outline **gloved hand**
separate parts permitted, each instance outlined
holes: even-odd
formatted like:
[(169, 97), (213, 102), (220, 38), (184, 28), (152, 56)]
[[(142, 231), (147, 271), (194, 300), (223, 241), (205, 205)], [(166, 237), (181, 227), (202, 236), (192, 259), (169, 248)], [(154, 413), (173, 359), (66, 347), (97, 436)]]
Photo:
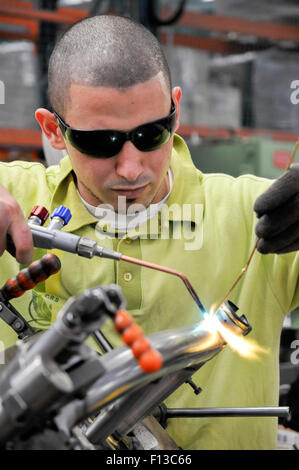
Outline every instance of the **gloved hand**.
[(299, 249), (299, 164), (293, 164), (286, 172), (273, 183), (268, 190), (258, 197), (254, 205), (254, 209), (259, 219), (255, 229), (256, 234), (259, 239), (257, 246), (257, 250), (261, 253), (265, 254), (270, 253), (278, 253), (276, 254), (288, 253)]

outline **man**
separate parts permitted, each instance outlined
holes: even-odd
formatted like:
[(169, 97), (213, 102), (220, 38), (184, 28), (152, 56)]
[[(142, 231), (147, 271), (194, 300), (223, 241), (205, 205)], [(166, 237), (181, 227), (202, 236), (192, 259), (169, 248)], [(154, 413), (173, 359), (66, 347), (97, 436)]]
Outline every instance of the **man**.
[[(42, 250), (33, 251), (31, 235), (24, 219), (35, 204), (45, 205), (50, 212), (60, 204), (68, 206), (74, 216), (64, 230), (100, 240), (101, 245), (135, 257), (177, 269), (186, 274), (207, 310), (221, 300), (245, 264), (254, 245), (256, 218), (253, 208), (256, 199), (272, 182), (247, 175), (236, 179), (226, 175), (204, 175), (194, 167), (184, 141), (173, 133), (179, 128), (180, 87), (172, 87), (168, 67), (157, 41), (145, 28), (128, 19), (115, 16), (99, 16), (82, 20), (67, 31), (54, 49), (49, 66), (49, 96), (55, 113), (42, 108), (36, 111), (36, 118), (53, 148), (69, 152), (59, 165), (46, 169), (41, 165), (20, 162), (0, 165), (1, 255), (1, 282), (17, 272), (18, 264), (5, 250), (7, 232), (16, 244), (16, 258), (19, 263), (27, 263), (43, 254)], [(195, 381), (203, 390), (198, 397), (186, 383), (166, 401), (170, 407), (272, 406), (277, 404), (279, 379), (278, 374), (279, 339), (284, 315), (299, 304), (298, 275), (298, 257), (296, 241), (299, 236), (297, 221), (298, 168), (294, 167), (256, 202), (255, 208), (260, 218), (256, 231), (260, 239), (258, 247), (261, 252), (287, 252), (281, 256), (256, 253), (246, 275), (229, 297), (248, 318), (252, 328), (251, 338), (268, 351), (257, 360), (245, 359), (228, 347), (196, 374)], [(35, 328), (47, 328), (67, 298), (82, 292), (88, 287), (100, 284), (119, 283), (126, 298), (128, 309), (147, 334), (198, 322), (201, 318), (198, 308), (180, 280), (166, 274), (111, 260), (82, 259), (66, 252), (57, 252), (62, 264), (62, 270), (14, 303)], [(180, 447), (187, 449), (267, 449), (275, 447), (277, 421), (271, 418), (201, 418), (195, 419), (170, 420), (167, 430)], [(15, 336), (6, 325), (1, 324), (1, 339), (7, 347), (15, 342)], [(108, 321), (103, 330), (114, 345), (120, 344)]]

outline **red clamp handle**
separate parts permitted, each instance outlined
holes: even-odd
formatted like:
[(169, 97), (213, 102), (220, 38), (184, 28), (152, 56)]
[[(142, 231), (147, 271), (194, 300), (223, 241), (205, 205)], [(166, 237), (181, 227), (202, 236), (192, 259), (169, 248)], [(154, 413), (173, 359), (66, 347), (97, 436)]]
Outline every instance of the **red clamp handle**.
[(0, 292), (6, 300), (18, 297), (24, 294), (25, 291), (31, 289), (36, 286), (40, 282), (46, 280), (50, 275), (54, 274), (60, 270), (61, 266), (59, 258), (55, 254), (48, 253), (38, 260), (29, 265), (28, 267), (23, 269), (14, 277), (8, 280), (5, 284), (0, 290)]
[(114, 322), (115, 328), (121, 335), (122, 339), (126, 345), (130, 347), (134, 356), (137, 360), (140, 367), (146, 373), (152, 373), (157, 371), (163, 366), (163, 360), (160, 353), (152, 348), (149, 342), (143, 333), (142, 329), (136, 324), (131, 316), (125, 310), (119, 310), (116, 314)]

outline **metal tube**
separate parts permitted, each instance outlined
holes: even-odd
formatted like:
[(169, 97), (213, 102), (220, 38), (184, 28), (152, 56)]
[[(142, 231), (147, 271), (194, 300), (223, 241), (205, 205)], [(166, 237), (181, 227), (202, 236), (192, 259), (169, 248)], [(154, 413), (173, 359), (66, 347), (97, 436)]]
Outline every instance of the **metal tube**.
[(90, 412), (97, 408), (105, 406), (110, 402), (128, 391), (132, 392), (136, 389), (165, 375), (192, 364), (206, 362), (222, 350), (225, 344), (220, 335), (216, 333), (212, 334), (206, 331), (193, 331), (194, 337), (191, 332), (194, 328), (190, 327), (187, 330), (183, 328), (177, 330), (177, 337), (173, 331), (153, 335), (148, 337), (153, 347), (160, 352), (163, 358), (164, 367), (157, 372), (150, 374), (144, 374), (130, 351), (127, 347), (122, 347), (103, 356), (100, 360), (108, 372), (91, 386), (84, 399), (86, 409)]
[(152, 412), (154, 408), (172, 393), (192, 375), (192, 368), (178, 370), (162, 378), (157, 382), (153, 382), (146, 385), (146, 386), (120, 398), (112, 404), (112, 408), (108, 406), (94, 421), (87, 429), (86, 435), (91, 442), (95, 444), (101, 443), (111, 434), (116, 430), (118, 436), (122, 437), (128, 434), (137, 423)]
[[(147, 336), (153, 348), (159, 351), (163, 359), (163, 368), (157, 372), (145, 375), (136, 362), (130, 350), (124, 346), (107, 354), (100, 359), (105, 368), (109, 371), (91, 386), (84, 399), (85, 409), (90, 412), (102, 408), (112, 401), (114, 401), (128, 391), (132, 392), (163, 376), (187, 367), (205, 363), (222, 350), (226, 343), (214, 325), (211, 326), (209, 322), (202, 321), (198, 324), (173, 330), (169, 330)], [(234, 312), (233, 316), (227, 308), (217, 313), (217, 318), (233, 331), (240, 335), (248, 330), (248, 322), (244, 323)], [(165, 398), (160, 389), (161, 394), (156, 401), (156, 406)], [(144, 397), (143, 408), (147, 409), (149, 397)], [(124, 413), (128, 413), (125, 408)]]
[(57, 216), (54, 216), (47, 226), (47, 230), (61, 230), (64, 226), (65, 224), (63, 219)]
[(196, 292), (189, 281), (187, 277), (182, 273), (174, 269), (159, 265), (149, 262), (134, 258), (125, 255), (121, 255), (120, 260), (130, 263), (139, 265), (147, 268), (156, 270), (167, 273), (167, 274), (174, 275), (178, 277), (182, 280), (193, 299), (196, 303), (200, 310), (204, 313), (206, 313), (205, 307), (203, 305)]
[(239, 408), (233, 407), (235, 408), (201, 408), (179, 409), (174, 408), (166, 410), (166, 418), (187, 418), (210, 417), (277, 417), (281, 417), (285, 418), (289, 417), (289, 407), (249, 407)]
[(103, 351), (105, 353), (109, 352), (109, 351), (113, 350), (113, 347), (101, 330), (95, 330), (91, 335), (95, 341), (100, 347)]

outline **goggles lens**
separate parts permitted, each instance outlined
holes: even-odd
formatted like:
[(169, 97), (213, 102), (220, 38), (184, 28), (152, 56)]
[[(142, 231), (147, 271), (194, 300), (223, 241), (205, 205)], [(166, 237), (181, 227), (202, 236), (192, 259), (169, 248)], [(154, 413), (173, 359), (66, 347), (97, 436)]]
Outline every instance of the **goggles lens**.
[(67, 124), (63, 120), (55, 111), (54, 114), (57, 119), (64, 138), (76, 149), (81, 153), (96, 158), (109, 158), (118, 154), (126, 141), (128, 140), (132, 142), (139, 151), (146, 152), (153, 151), (161, 147), (170, 139), (174, 132), (176, 121), (176, 110), (173, 100), (170, 113), (167, 117), (142, 125), (132, 130), (127, 132), (115, 130), (81, 130), (72, 128)]

